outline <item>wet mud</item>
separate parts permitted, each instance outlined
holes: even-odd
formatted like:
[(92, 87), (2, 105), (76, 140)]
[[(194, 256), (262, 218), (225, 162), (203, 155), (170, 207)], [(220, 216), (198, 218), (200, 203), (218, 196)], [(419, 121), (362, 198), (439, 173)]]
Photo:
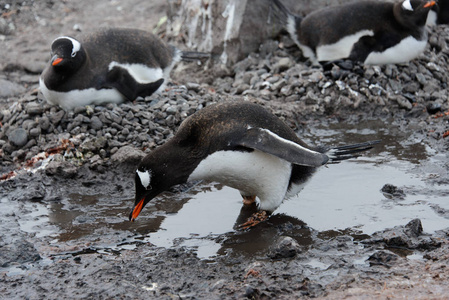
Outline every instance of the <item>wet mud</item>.
[[(383, 142), (357, 159), (322, 167), (297, 196), (284, 202), (267, 221), (247, 230), (236, 228), (255, 210), (243, 206), (239, 192), (215, 183), (201, 182), (179, 187), (158, 197), (146, 206), (135, 222), (128, 222), (128, 215), (134, 201), (133, 170), (143, 152), (124, 150), (130, 156), (120, 159), (88, 159), (83, 163), (55, 159), (38, 161), (32, 171), (24, 171), (0, 181), (0, 299), (50, 299), (73, 298), (96, 299), (281, 299), (304, 298), (335, 299), (394, 299), (398, 298), (445, 299), (449, 293), (447, 283), (449, 279), (449, 186), (448, 139), (443, 137), (447, 129), (447, 115), (436, 118), (420, 103), (387, 107), (367, 104), (339, 110), (320, 102), (319, 112), (311, 112), (305, 116), (298, 113), (293, 103), (259, 100), (288, 122), (307, 143), (336, 146), (380, 138)], [(41, 34), (32, 36), (33, 10), (22, 9), (20, 15), (22, 36), (7, 40), (7, 46), (26, 52), (26, 45), (34, 45), (36, 63), (31, 58), (26, 67), (39, 69), (39, 58), (47, 47)], [(15, 70), (7, 80), (26, 86), (18, 95), (34, 101), (37, 76), (4, 62), (5, 58), (16, 62), (18, 53), (9, 51), (1, 63)], [(57, 14), (63, 4), (44, 1), (36, 5), (51, 34), (56, 34)], [(152, 21), (155, 25), (163, 13), (163, 4), (145, 7), (144, 11), (154, 9)], [(20, 155), (13, 160), (2, 160), (2, 174), (20, 164)], [(120, 14), (123, 22), (136, 26), (146, 18), (137, 12), (135, 20), (129, 20), (126, 14)], [(99, 1), (97, 9), (117, 11), (117, 3)], [(9, 108), (16, 97), (2, 97), (1, 108)], [(94, 23), (94, 13), (82, 12), (79, 17)], [(141, 2), (131, 1), (121, 9), (134, 10)], [(234, 99), (235, 95), (218, 92), (222, 101)], [(66, 9), (81, 11), (78, 4), (68, 3)], [(107, 24), (116, 25), (120, 19), (113, 19)], [(169, 130), (159, 142), (171, 135)]]

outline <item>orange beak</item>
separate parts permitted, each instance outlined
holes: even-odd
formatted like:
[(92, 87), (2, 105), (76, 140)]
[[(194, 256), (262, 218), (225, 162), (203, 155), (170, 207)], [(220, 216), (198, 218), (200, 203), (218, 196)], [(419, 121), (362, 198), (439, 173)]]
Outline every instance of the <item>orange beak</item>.
[(52, 62), (52, 66), (56, 66), (57, 65), (64, 60), (61, 58), (57, 58)]
[(131, 216), (131, 220), (132, 222), (137, 218), (140, 213), (142, 209), (144, 204), (144, 199), (146, 198), (142, 198), (139, 202), (135, 207), (133, 211)]
[(424, 6), (424, 8), (431, 7), (435, 5), (436, 3), (436, 1), (431, 1), (427, 2)]

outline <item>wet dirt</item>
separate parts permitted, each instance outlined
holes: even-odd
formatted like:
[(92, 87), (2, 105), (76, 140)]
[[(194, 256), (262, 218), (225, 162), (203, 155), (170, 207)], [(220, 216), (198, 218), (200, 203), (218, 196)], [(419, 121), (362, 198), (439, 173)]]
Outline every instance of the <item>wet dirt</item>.
[[(181, 193), (165, 193), (147, 205), (135, 223), (128, 222), (128, 214), (133, 202), (134, 190), (130, 169), (113, 166), (104, 173), (96, 173), (82, 166), (72, 178), (58, 178), (40, 172), (3, 183), (0, 195), (0, 299), (50, 299), (73, 298), (102, 299), (196, 299), (217, 298), (286, 299), (308, 297), (336, 299), (387, 298), (443, 299), (448, 296), (449, 264), (449, 182), (447, 153), (442, 140), (430, 137), (433, 130), (443, 131), (445, 123), (437, 123), (427, 130), (419, 130), (421, 120), (398, 113), (396, 119), (369, 119), (370, 107), (360, 107), (358, 119), (336, 120), (311, 117), (297, 132), (308, 142), (329, 145), (340, 145), (369, 140), (381, 139), (383, 143), (357, 159), (323, 167), (309, 182), (298, 196), (288, 200), (266, 221), (249, 230), (234, 229), (253, 211), (243, 208), (238, 191), (212, 183), (203, 183), (181, 188)], [(23, 13), (16, 39), (6, 43), (7, 55), (0, 55), (1, 64), (17, 63), (26, 56), (29, 69), (48, 51), (49, 35), (56, 36), (73, 30), (73, 25), (96, 26), (103, 22), (111, 26), (120, 24), (145, 29), (152, 28), (165, 13), (161, 2), (135, 1), (96, 1), (89, 10), (82, 9), (88, 1), (69, 2), (65, 4), (42, 1), (37, 12)], [(67, 19), (64, 9), (79, 11), (79, 20)], [(46, 26), (33, 27), (36, 17)], [(99, 10), (107, 17), (101, 21), (96, 17)], [(134, 11), (132, 19), (126, 12)]]
[[(8, 297), (38, 299), (44, 296), (43, 290), (52, 291), (56, 298), (73, 293), (76, 297), (163, 298), (243, 297), (256, 298), (323, 297), (340, 298), (365, 296), (369, 298), (408, 295), (417, 289), (434, 293), (435, 298), (443, 298), (447, 290), (441, 281), (449, 275), (443, 266), (449, 258), (434, 253), (446, 249), (449, 224), (448, 187), (434, 182), (447, 179), (447, 174), (441, 166), (438, 154), (419, 140), (416, 134), (399, 130), (397, 125), (377, 120), (358, 123), (356, 130), (351, 123), (322, 123), (310, 126), (300, 132), (309, 143), (319, 141), (328, 144), (347, 144), (362, 140), (381, 139), (386, 142), (356, 159), (325, 167), (318, 171), (299, 195), (284, 202), (269, 220), (249, 230), (236, 229), (254, 210), (243, 208), (239, 191), (213, 183), (200, 183), (183, 189), (181, 193), (165, 193), (150, 203), (134, 223), (126, 220), (133, 201), (132, 181), (109, 174), (105, 175), (79, 174), (85, 180), (69, 180), (65, 183), (71, 187), (67, 194), (61, 193), (61, 180), (42, 176), (40, 184), (47, 186), (44, 199), (33, 201), (25, 200), (23, 186), (39, 191), (39, 186), (25, 179), (10, 182), (7, 197), (2, 192), (2, 289)], [(422, 221), (423, 232), (415, 236), (403, 233), (406, 224), (414, 219)], [(387, 183), (403, 192), (399, 195), (381, 190)], [(5, 250), (18, 253), (24, 257), (4, 257)], [(64, 290), (52, 287), (55, 281), (66, 286)], [(431, 277), (430, 284), (422, 285), (423, 276)], [(399, 238), (391, 243), (391, 235)]]

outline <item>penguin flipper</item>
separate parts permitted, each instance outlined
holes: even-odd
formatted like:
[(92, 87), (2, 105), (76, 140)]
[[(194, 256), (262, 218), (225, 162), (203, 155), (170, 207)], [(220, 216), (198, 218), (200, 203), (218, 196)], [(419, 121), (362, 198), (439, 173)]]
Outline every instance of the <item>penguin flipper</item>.
[(322, 153), (308, 149), (296, 143), (281, 137), (267, 129), (257, 128), (249, 128), (237, 143), (238, 145), (257, 150), (273, 155), (295, 164), (304, 166), (317, 167), (325, 164), (328, 160), (328, 156)]
[(114, 88), (120, 92), (127, 100), (132, 101), (140, 96), (142, 97), (149, 96), (158, 90), (165, 80), (162, 78), (156, 81), (148, 83), (140, 83), (135, 80), (129, 73), (127, 69), (115, 66), (107, 73), (106, 84), (103, 86), (109, 88)]

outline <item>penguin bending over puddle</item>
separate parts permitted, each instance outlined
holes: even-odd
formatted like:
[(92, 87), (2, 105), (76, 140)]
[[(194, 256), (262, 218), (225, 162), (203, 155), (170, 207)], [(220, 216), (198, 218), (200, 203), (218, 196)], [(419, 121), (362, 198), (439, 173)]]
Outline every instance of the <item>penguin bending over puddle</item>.
[(148, 96), (163, 88), (164, 81), (168, 79), (169, 74), (175, 63), (183, 59), (197, 59), (209, 57), (206, 53), (181, 51), (172, 46), (165, 43), (156, 36), (143, 30), (119, 28), (110, 28), (97, 31), (79, 40), (65, 36), (59, 37), (54, 40), (51, 47), (51, 60), (39, 79), (40, 88), (45, 99), (51, 104), (59, 105), (64, 109), (72, 109), (77, 106), (106, 103), (120, 103), (126, 100), (131, 101), (139, 97)]
[(435, 1), (405, 0), (395, 3), (391, 2), (374, 0), (361, 1), (320, 9), (309, 14), (303, 18), (292, 14), (279, 0), (273, 0), (273, 4), (281, 14), (287, 30), (294, 41), (302, 51), (304, 56), (310, 59), (314, 64), (344, 59), (348, 59), (368, 64), (383, 64), (407, 62), (415, 58), (424, 51), (427, 43), (427, 32), (425, 26), (429, 11), (436, 3)]
[(244, 228), (253, 226), (263, 220), (281, 204), (284, 199), (296, 195), (319, 166), (357, 157), (359, 152), (369, 149), (380, 141), (363, 142), (359, 144), (330, 148), (309, 146), (299, 139), (295, 132), (278, 118), (258, 105), (247, 102), (225, 102), (208, 106), (187, 118), (181, 125), (174, 137), (144, 157), (138, 166), (135, 175), (135, 203), (128, 219), (134, 221), (148, 202), (159, 194), (176, 185), (197, 180), (215, 181), (239, 190), (246, 205), (250, 205), (260, 198), (256, 203), (260, 211), (255, 218), (242, 225)]

